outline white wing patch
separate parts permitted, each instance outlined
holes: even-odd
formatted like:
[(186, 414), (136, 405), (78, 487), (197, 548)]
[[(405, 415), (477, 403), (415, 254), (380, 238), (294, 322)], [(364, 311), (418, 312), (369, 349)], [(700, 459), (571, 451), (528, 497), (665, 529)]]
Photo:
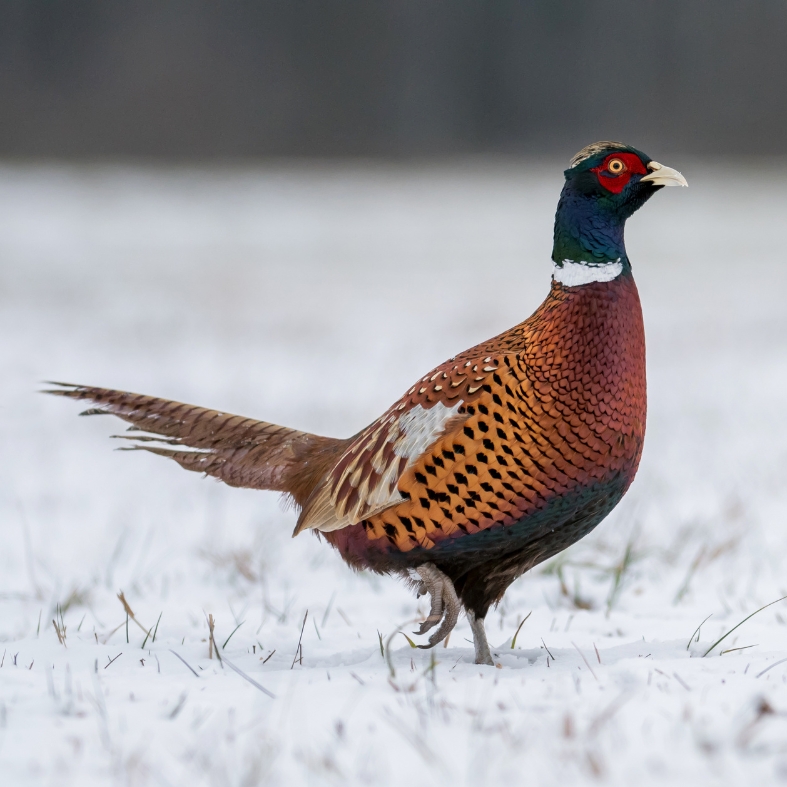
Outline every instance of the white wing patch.
[(462, 403), (461, 399), (453, 407), (449, 407), (439, 402), (427, 409), (418, 404), (410, 410), (399, 417), (397, 425), (401, 433), (401, 437), (395, 441), (394, 452), (399, 456), (409, 458), (408, 466), (412, 465), (426, 450), (443, 432), (446, 423), (457, 414)]
[(457, 416), (462, 403), (461, 399), (450, 407), (438, 402), (428, 408), (418, 404), (400, 415), (389, 413), (362, 433), (337, 464), (337, 474), (332, 473), (326, 484), (303, 510), (295, 533), (307, 527), (328, 532), (357, 523), (405, 499), (398, 490), (397, 485), (400, 477), (443, 434), (449, 421)]
[[(463, 402), (459, 401), (454, 407), (447, 407), (439, 402), (429, 409), (425, 409), (419, 403), (390, 423), (384, 444), (392, 444), (393, 454), (407, 460), (403, 467), (401, 462), (386, 460), (385, 451), (379, 450), (371, 456), (370, 464), (379, 479), (369, 478), (376, 483), (368, 484), (361, 497), (365, 497), (366, 505), (370, 510), (363, 515), (368, 516), (404, 500), (396, 487), (400, 474), (412, 465), (443, 432), (445, 424), (455, 415)], [(349, 478), (353, 488), (359, 489), (359, 482), (363, 476), (360, 466)], [(334, 503), (338, 504), (337, 494), (341, 484), (341, 480), (334, 495)], [(320, 530), (332, 530), (336, 527), (321, 527)]]

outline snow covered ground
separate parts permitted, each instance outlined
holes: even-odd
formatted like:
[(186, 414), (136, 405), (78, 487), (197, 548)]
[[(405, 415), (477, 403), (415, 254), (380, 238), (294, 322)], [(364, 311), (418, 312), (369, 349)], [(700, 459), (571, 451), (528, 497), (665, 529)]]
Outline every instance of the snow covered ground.
[[(426, 607), (396, 580), (351, 573), (325, 544), (308, 535), (290, 540), (294, 519), (271, 494), (231, 489), (152, 456), (111, 451), (120, 423), (109, 418), (77, 419), (78, 405), (34, 393), (44, 379), (113, 386), (201, 404), (327, 434), (347, 436), (367, 424), (433, 364), (526, 318), (548, 292), (552, 220), (564, 162), (475, 161), (440, 165), (279, 165), (256, 168), (172, 169), (4, 165), (0, 172), (0, 779), (3, 785), (240, 785), (767, 784), (787, 780), (787, 600), (761, 611), (703, 657), (716, 640), (756, 609), (787, 594), (787, 260), (784, 249), (787, 168), (768, 169), (755, 163), (664, 159), (685, 173), (692, 188), (662, 192), (629, 223), (628, 244), (644, 306), (649, 344), (649, 432), (639, 477), (621, 507), (586, 540), (516, 583), (487, 623), (499, 668), (475, 667), (464, 619), (443, 649), (413, 651), (401, 634)], [(213, 615), (222, 662), (209, 656), (207, 617)], [(126, 620), (120, 590), (141, 626)]]

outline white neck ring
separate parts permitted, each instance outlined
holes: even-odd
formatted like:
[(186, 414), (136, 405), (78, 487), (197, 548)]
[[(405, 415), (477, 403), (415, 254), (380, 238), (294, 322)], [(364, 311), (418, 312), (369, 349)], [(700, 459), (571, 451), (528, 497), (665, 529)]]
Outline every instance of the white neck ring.
[(623, 272), (623, 264), (618, 257), (616, 261), (604, 263), (590, 263), (582, 261), (563, 260), (562, 265), (554, 264), (553, 279), (568, 287), (580, 286), (591, 283), (612, 281)]

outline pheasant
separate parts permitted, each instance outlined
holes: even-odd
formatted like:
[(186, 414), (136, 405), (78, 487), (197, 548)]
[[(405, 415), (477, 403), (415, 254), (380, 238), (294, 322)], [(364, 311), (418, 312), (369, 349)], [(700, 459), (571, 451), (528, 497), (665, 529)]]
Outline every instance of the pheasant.
[(103, 388), (56, 383), (50, 393), (94, 404), (83, 415), (111, 413), (130, 423), (134, 447), (173, 459), (184, 468), (217, 477), (229, 485), (282, 492), (300, 509), (294, 535), (310, 529), (322, 534), (349, 566), (414, 580), (419, 595), (430, 594), (430, 612), (417, 634), (432, 632), (425, 648), (433, 647), (450, 633), (464, 607), (473, 633), (476, 664), (494, 664), (484, 628), (485, 615), (517, 577), (585, 536), (614, 509), (633, 481), (642, 452), (646, 418), (645, 338), (640, 303), (624, 243), (624, 222), (660, 188), (688, 184), (681, 174), (627, 145), (605, 141), (587, 146), (571, 159), (555, 216), (552, 289), (534, 315), (511, 329), (452, 358), (426, 374), (378, 419), (352, 438), (336, 439), (159, 398)]

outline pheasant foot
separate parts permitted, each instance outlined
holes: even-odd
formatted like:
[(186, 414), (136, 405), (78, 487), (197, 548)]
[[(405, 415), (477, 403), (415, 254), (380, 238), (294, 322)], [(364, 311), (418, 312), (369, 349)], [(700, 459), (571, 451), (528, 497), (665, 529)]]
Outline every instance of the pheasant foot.
[(438, 629), (431, 635), (427, 644), (417, 646), (423, 649), (432, 648), (446, 637), (454, 627), (458, 619), (460, 608), (460, 604), (451, 579), (431, 563), (425, 563), (417, 568), (416, 572), (422, 581), (418, 589), (418, 596), (429, 593), (431, 600), (431, 606), (429, 615), (416, 633), (420, 635), (425, 633), (442, 621)]

